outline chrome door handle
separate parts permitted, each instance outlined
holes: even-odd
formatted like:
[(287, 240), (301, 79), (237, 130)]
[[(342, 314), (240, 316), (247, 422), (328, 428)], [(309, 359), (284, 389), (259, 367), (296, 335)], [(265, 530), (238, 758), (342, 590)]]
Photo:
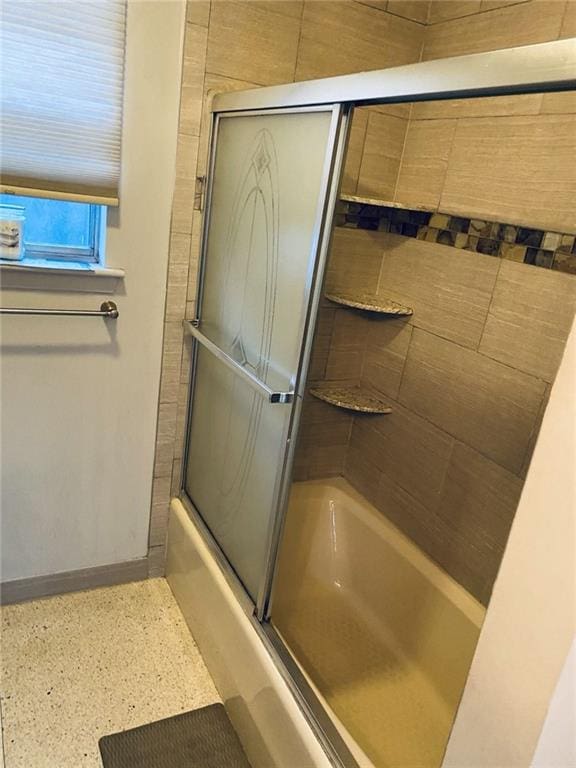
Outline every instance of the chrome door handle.
[(261, 395), (265, 397), (269, 403), (287, 404), (292, 403), (295, 395), (294, 391), (281, 392), (272, 389), (225, 352), (207, 337), (190, 321), (184, 320), (183, 324), (185, 331), (207, 350)]

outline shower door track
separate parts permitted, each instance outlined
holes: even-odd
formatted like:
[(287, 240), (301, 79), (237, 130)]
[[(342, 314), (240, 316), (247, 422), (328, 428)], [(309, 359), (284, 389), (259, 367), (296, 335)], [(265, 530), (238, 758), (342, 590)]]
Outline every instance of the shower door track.
[[(203, 227), (203, 245), (200, 266), (197, 299), (201, 301), (207, 226), (211, 201), (211, 184), (214, 167), (214, 126), (220, 114), (280, 111), (340, 104), (348, 115), (346, 131), (350, 126), (349, 111), (356, 106), (494, 96), (503, 96), (576, 90), (576, 38), (414, 64), (388, 69), (217, 95), (213, 100), (210, 145), (210, 162)], [(358, 765), (325, 708), (301, 671), (283, 640), (270, 623), (272, 588), (277, 555), (276, 547), (270, 547), (265, 584), (255, 604), (182, 486), (180, 497), (228, 583), (283, 677), (333, 765), (348, 768)], [(342, 173), (345, 142), (340, 138), (332, 169), (326, 178), (324, 228), (318, 235), (322, 243), (320, 251), (327, 249), (333, 222), (333, 212)], [(299, 380), (304, 381), (310, 354), (319, 298), (318, 286), (322, 283), (326, 255), (318, 259), (305, 327)], [(293, 427), (283, 469), (284, 483), (288, 481), (300, 414), (300, 398), (296, 398)], [(274, 528), (276, 536), (281, 529), (287, 498), (283, 493), (276, 514)], [(194, 344), (188, 413), (188, 435), (198, 345)], [(184, 466), (187, 449), (185, 439)]]

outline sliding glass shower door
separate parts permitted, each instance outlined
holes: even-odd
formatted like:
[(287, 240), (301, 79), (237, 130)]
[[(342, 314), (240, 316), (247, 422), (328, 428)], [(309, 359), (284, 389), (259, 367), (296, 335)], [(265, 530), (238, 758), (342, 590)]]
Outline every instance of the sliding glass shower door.
[(292, 428), (298, 411), (298, 388), (303, 348), (330, 181), (341, 122), (340, 106), (307, 109), (225, 114), (215, 119), (207, 214), (204, 236), (198, 318), (189, 328), (195, 339), (192, 398), (188, 432), (185, 491), (254, 602), (262, 592), (275, 534)]

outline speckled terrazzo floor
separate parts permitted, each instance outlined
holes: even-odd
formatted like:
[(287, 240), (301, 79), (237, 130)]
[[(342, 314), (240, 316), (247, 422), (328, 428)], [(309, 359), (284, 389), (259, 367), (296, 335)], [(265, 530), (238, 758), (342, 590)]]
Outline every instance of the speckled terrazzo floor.
[(100, 736), (143, 724), (219, 701), (215, 688), (165, 579), (147, 581), (67, 595), (2, 608), (0, 699), (2, 714), (5, 768), (101, 768), (97, 742)]

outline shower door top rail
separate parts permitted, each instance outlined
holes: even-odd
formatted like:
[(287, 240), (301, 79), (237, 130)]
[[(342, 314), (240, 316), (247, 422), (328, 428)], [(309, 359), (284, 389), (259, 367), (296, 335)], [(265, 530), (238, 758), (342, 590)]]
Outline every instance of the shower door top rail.
[(362, 105), (504, 95), (569, 90), (576, 90), (576, 37), (563, 40), (429, 61), (391, 68), (242, 91), (222, 93), (215, 96), (212, 105), (212, 112), (225, 112), (242, 110), (317, 105), (335, 103)]
[(207, 350), (260, 394), (266, 398), (269, 403), (276, 404), (288, 404), (293, 402), (295, 392), (291, 391), (275, 391), (248, 370), (241, 364), (219, 347), (206, 336), (195, 326), (194, 322), (184, 320), (183, 324), (186, 332), (191, 336)]

